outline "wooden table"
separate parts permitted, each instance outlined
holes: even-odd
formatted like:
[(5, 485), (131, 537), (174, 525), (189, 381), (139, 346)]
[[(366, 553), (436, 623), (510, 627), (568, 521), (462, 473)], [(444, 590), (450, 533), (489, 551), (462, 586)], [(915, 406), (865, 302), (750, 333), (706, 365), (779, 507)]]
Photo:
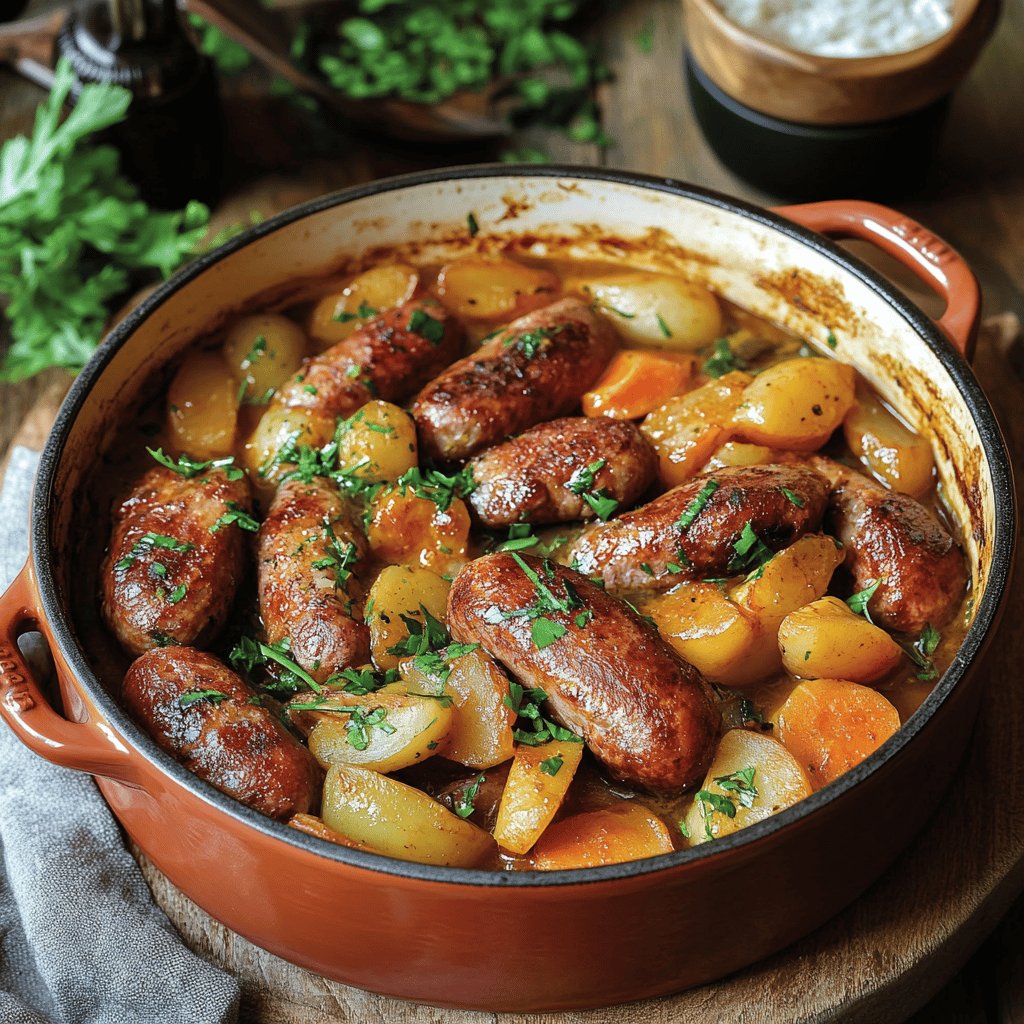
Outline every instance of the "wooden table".
[[(1024, 48), (1024, 2), (1008, 0), (1000, 27), (969, 81), (957, 94), (941, 154), (916, 193), (898, 204), (961, 249), (983, 283), (986, 312), (1012, 311), (1024, 319)], [(751, 188), (722, 167), (699, 135), (686, 94), (682, 65), (683, 35), (679, 0), (637, 0), (596, 25), (615, 78), (600, 90), (605, 129), (614, 142), (607, 150), (545, 137), (544, 144), (555, 160), (619, 167), (675, 177), (768, 204), (774, 199)], [(326, 126), (313, 133), (283, 101), (267, 96), (264, 78), (255, 71), (227, 84), (232, 162), (229, 194), (215, 215), (218, 225), (247, 217), (253, 208), (266, 215), (322, 192), (375, 177), (447, 163), (460, 163), (493, 158), (493, 150), (451, 150), (425, 146), (412, 149), (348, 138)], [(1024, 1021), (1024, 901), (1020, 901), (948, 986), (913, 1021), (939, 1024)], [(55, 371), (15, 387), (0, 385), (0, 459), (22, 419), (44, 393), (61, 387), (63, 375)], [(0, 137), (28, 130), (40, 92), (0, 69)], [(54, 6), (41, 0), (30, 5), (30, 14)], [(654, 40), (650, 54), (637, 41), (642, 35)], [(414, 1019), (445, 1019), (440, 1013)]]

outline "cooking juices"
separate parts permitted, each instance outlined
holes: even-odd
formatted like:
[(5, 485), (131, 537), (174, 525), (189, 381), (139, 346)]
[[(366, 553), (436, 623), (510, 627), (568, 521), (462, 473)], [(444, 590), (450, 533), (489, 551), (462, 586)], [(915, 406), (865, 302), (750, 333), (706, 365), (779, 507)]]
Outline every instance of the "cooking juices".
[(130, 437), (101, 584), (105, 625), (135, 660), (127, 668), (123, 695), (133, 714), (173, 756), (238, 800), (324, 839), (422, 863), (548, 870), (637, 859), (716, 839), (801, 800), (875, 751), (920, 704), (962, 638), (966, 575), (955, 532), (936, 496), (929, 441), (910, 432), (832, 351), (832, 334), (812, 346), (716, 297), (695, 281), (616, 266), (472, 256), (436, 268), (389, 262), (341, 279), (301, 284), (301, 297), (245, 312), (185, 355), (136, 434)]

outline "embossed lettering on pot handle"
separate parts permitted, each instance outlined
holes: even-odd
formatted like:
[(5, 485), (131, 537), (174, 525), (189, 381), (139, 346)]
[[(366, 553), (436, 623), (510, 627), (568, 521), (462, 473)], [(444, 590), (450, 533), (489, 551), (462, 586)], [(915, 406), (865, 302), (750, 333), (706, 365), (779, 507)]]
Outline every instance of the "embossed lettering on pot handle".
[(103, 721), (71, 722), (52, 707), (22, 656), (17, 642), (20, 635), (36, 627), (40, 618), (31, 567), (28, 563), (0, 599), (0, 715), (23, 743), (39, 755), (59, 765), (128, 782), (136, 781), (130, 752), (117, 735)]
[(881, 205), (867, 202), (838, 200), (775, 208), (774, 212), (803, 226), (831, 237), (860, 239), (871, 242), (910, 269), (946, 301), (946, 310), (936, 323), (953, 345), (968, 359), (972, 358), (980, 311), (980, 290), (977, 280), (964, 259), (950, 245), (908, 216)]

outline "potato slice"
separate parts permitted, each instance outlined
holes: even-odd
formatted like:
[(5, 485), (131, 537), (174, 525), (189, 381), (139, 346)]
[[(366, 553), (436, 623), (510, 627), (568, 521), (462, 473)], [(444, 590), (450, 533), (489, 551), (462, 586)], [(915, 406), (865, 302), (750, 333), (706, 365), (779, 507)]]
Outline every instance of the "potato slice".
[(818, 449), (842, 423), (853, 404), (855, 372), (852, 367), (827, 358), (811, 357), (793, 359), (772, 365), (758, 375), (747, 389), (733, 416), (734, 431), (746, 441), (771, 447), (810, 451)]
[(631, 801), (598, 810), (567, 817), (549, 826), (533, 848), (532, 865), (536, 870), (553, 870), (600, 866), (650, 857), (670, 852), (674, 849), (668, 828), (655, 814), (637, 802)]
[(495, 849), (493, 837), (483, 830), (452, 813), (422, 791), (384, 775), (361, 767), (337, 764), (331, 766), (325, 779), (321, 816), (326, 825), (354, 842), (362, 843), (376, 852), (399, 859), (419, 863), (474, 868), (490, 857)]
[(244, 448), (243, 461), (250, 474), (250, 479), (259, 497), (265, 502), (272, 498), (278, 481), (282, 475), (294, 467), (293, 463), (281, 457), (283, 452), (303, 446), (321, 447), (332, 438), (335, 427), (333, 419), (321, 415), (310, 409), (286, 407), (272, 404), (263, 415)]
[(416, 428), (412, 418), (398, 406), (381, 400), (373, 400), (363, 406), (341, 424), (338, 434), (338, 465), (340, 469), (352, 471), (355, 476), (369, 480), (393, 482), (418, 464), (418, 454)]
[(700, 843), (727, 835), (764, 819), (810, 795), (813, 791), (810, 780), (798, 761), (783, 744), (764, 733), (733, 728), (723, 735), (702, 787), (696, 795), (685, 820), (691, 843)]
[(171, 382), (167, 394), (169, 430), (173, 447), (198, 459), (207, 459), (230, 454), (233, 450), (239, 406), (238, 384), (217, 352), (196, 351), (186, 357)]
[(485, 320), (508, 320), (552, 303), (560, 292), (560, 281), (552, 271), (528, 266), (515, 260), (503, 257), (470, 256), (446, 264), (438, 274), (436, 292), (443, 305), (456, 316)]
[(413, 620), (422, 627), (424, 622), (423, 607), (438, 621), (444, 622), (450, 583), (432, 570), (406, 565), (385, 566), (371, 586), (366, 603), (365, 619), (370, 631), (371, 654), (374, 664), (382, 670), (397, 668), (402, 655), (390, 654), (388, 650), (410, 635), (410, 630), (403, 617)]
[(610, 274), (588, 279), (574, 279), (566, 283), (567, 290), (579, 290), (596, 301), (598, 310), (610, 320), (622, 337), (636, 344), (691, 351), (707, 346), (722, 333), (723, 325), (720, 307), (714, 295), (705, 287), (678, 277), (644, 272)]
[(404, 660), (400, 666), (402, 677), (410, 691), (416, 693), (442, 693), (453, 701), (453, 722), (446, 742), (440, 752), (444, 757), (473, 768), (484, 769), (502, 763), (513, 756), (513, 726), (517, 715), (504, 702), (509, 693), (508, 679), (495, 661), (478, 647), (449, 661), (450, 674), (443, 681), (422, 671), (415, 663), (415, 659)]
[(285, 706), (291, 715), (297, 707), (308, 709), (303, 712), (311, 729), (308, 738), (309, 750), (325, 768), (333, 764), (354, 764), (385, 773), (402, 769), (432, 756), (447, 738), (453, 717), (451, 707), (429, 697), (408, 695), (404, 687), (386, 687), (374, 693), (358, 696), (341, 691), (326, 693), (321, 697), (305, 694)]
[(727, 442), (714, 452), (704, 468), (709, 471), (727, 467), (771, 464), (780, 461), (779, 457), (782, 453), (768, 447), (738, 442)]
[(357, 849), (367, 849), (365, 844), (355, 842), (338, 832), (330, 828), (317, 816), (303, 813), (297, 813), (287, 822), (290, 827), (307, 835), (313, 836), (340, 845)]
[(711, 456), (733, 434), (732, 418), (753, 378), (735, 370), (684, 395), (673, 398), (647, 416), (640, 427), (659, 455), (659, 476), (669, 488), (684, 482), (701, 470)]
[(415, 293), (419, 279), (418, 271), (408, 264), (396, 263), (374, 267), (356, 276), (343, 288), (327, 294), (314, 305), (307, 324), (308, 333), (321, 350), (344, 340), (371, 319), (410, 300)]
[(895, 733), (900, 724), (899, 713), (887, 699), (872, 689), (843, 679), (819, 679), (800, 682), (774, 715), (776, 735), (806, 770), (816, 789), (834, 780), (870, 755)]
[(583, 743), (552, 741), (534, 747), (518, 745), (499, 807), (494, 837), (502, 848), (516, 854), (524, 854), (531, 849), (548, 826), (564, 800), (582, 757)]
[(448, 573), (465, 562), (471, 521), (465, 502), (455, 497), (444, 510), (432, 500), (415, 495), (411, 489), (404, 494), (397, 488), (382, 490), (371, 503), (367, 537), (376, 558), (386, 563), (416, 565), (442, 573)]
[(824, 597), (790, 613), (782, 622), (778, 632), (780, 650), (785, 668), (794, 675), (806, 678), (842, 678), (863, 684), (875, 683), (888, 675), (903, 661), (903, 650), (885, 631), (852, 611), (845, 602), (834, 597)]
[(844, 424), (844, 435), (850, 448), (877, 478), (895, 490), (917, 497), (930, 489), (934, 480), (934, 458), (930, 442), (910, 430), (885, 407), (877, 396), (865, 391), (858, 394), (857, 402), (847, 415)]
[(243, 402), (266, 403), (275, 389), (299, 372), (308, 347), (308, 340), (300, 327), (287, 317), (279, 314), (262, 313), (242, 317), (232, 323), (226, 333), (222, 349), (223, 355), (236, 380), (241, 383), (239, 394)]

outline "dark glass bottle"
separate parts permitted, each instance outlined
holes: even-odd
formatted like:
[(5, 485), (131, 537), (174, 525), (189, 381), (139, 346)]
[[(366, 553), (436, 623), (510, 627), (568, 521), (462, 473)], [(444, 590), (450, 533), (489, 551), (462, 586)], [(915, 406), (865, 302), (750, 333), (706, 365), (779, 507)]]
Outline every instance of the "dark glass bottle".
[(111, 82), (128, 88), (134, 96), (125, 121), (111, 129), (110, 141), (121, 150), (124, 171), (137, 183), (144, 198), (151, 204), (169, 209), (180, 207), (193, 198), (212, 204), (220, 195), (223, 172), (223, 117), (215, 71), (210, 61), (196, 50), (179, 19), (174, 0), (77, 0), (55, 43), (56, 55), (68, 58), (80, 82)]

